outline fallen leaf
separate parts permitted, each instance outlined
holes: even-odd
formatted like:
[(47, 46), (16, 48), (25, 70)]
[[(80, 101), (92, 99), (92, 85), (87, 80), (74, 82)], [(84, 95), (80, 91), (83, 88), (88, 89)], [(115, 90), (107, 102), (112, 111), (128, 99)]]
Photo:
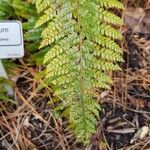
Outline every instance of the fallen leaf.
[(144, 139), (149, 133), (149, 127), (145, 126), (142, 127), (136, 132), (134, 136), (131, 140), (130, 143), (132, 144), (139, 139)]
[(124, 18), (125, 24), (135, 32), (146, 33), (150, 33), (150, 10), (146, 10), (146, 12), (143, 8), (139, 7), (140, 8), (127, 8), (124, 13)]
[(129, 8), (125, 10), (124, 15), (124, 19), (125, 23), (128, 27), (132, 29), (135, 28), (135, 25), (136, 27), (140, 19), (144, 16), (145, 16), (145, 14), (144, 9), (139, 7), (140, 8)]

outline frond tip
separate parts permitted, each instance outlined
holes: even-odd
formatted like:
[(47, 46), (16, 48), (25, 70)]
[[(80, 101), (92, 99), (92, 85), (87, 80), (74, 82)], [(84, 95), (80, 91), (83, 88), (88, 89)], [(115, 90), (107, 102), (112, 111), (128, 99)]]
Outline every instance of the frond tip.
[(115, 41), (122, 38), (120, 32), (115, 29), (114, 26), (123, 24), (122, 19), (110, 12), (109, 12), (107, 8), (112, 8), (123, 9), (123, 5), (117, 0), (70, 0), (72, 1), (64, 0), (34, 0), (40, 17), (36, 25), (36, 28), (42, 26), (44, 29), (42, 33), (43, 40), (42, 40), (40, 48), (50, 46), (49, 50), (45, 56), (44, 63), (46, 66), (46, 79), (48, 79), (50, 84), (55, 88), (54, 95), (62, 98), (63, 100), (56, 109), (61, 108), (63, 114), (69, 119), (70, 125), (79, 141), (86, 143), (90, 142), (90, 137), (95, 131), (96, 120), (99, 116), (100, 106), (95, 98), (96, 92), (98, 88), (110, 88), (110, 84), (112, 84), (112, 80), (107, 73), (111, 70), (119, 70), (120, 68), (117, 63), (122, 61), (122, 51), (118, 44)]

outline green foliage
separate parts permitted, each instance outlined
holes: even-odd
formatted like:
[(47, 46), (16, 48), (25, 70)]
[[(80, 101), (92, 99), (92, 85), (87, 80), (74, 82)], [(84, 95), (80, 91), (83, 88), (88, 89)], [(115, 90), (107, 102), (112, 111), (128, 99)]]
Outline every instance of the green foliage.
[[(37, 12), (35, 6), (30, 3), (32, 2), (29, 2), (21, 0), (1, 0), (0, 3), (0, 19), (3, 20), (19, 20), (22, 22), (23, 22), (24, 38), (25, 48), (27, 51), (26, 53), (30, 55), (29, 57), (26, 57), (28, 62), (35, 62), (38, 64), (42, 63), (43, 59), (42, 59), (40, 54), (42, 53), (44, 58), (44, 56), (43, 51), (37, 52), (39, 44), (40, 44), (41, 36), (41, 29), (39, 28), (38, 30), (34, 30), (34, 27), (37, 20)], [(0, 78), (0, 100), (2, 100), (6, 102), (9, 101), (14, 103), (15, 102), (11, 100), (7, 94), (5, 87), (9, 86), (10, 81), (2, 78)], [(11, 70), (17, 66), (12, 62), (14, 61), (4, 60), (3, 63), (9, 74)]]
[(3, 20), (20, 20), (23, 24), (24, 40), (26, 53), (27, 57), (25, 57), (26, 61), (28, 61), (30, 65), (30, 63), (32, 63), (38, 65), (42, 65), (44, 56), (46, 54), (47, 50), (48, 49), (43, 49), (39, 51), (38, 52), (38, 48), (40, 44), (41, 38), (41, 34), (42, 28), (34, 29), (35, 23), (37, 22), (38, 16), (35, 6), (36, 5), (32, 5), (31, 1), (27, 0), (26, 1), (20, 0), (1, 0), (0, 3), (0, 19)]
[(100, 106), (96, 100), (97, 93), (96, 92), (98, 88), (110, 88), (110, 84), (112, 84), (112, 80), (108, 75), (108, 71), (113, 70), (119, 70), (120, 68), (117, 63), (123, 61), (122, 56), (122, 51), (118, 44), (115, 41), (122, 38), (122, 34), (113, 27), (124, 24), (123, 23), (122, 19), (109, 11), (109, 8), (123, 9), (123, 5), (117, 0), (54, 0), (32, 0), (35, 4), (40, 17), (36, 23), (35, 28), (43, 27), (44, 29), (41, 34), (43, 39), (40, 45), (40, 49), (45, 47), (49, 48), (47, 53), (44, 58), (44, 63), (46, 66), (46, 80), (48, 85), (53, 85), (55, 91), (54, 95), (63, 98), (55, 110), (59, 111), (69, 119), (70, 126), (80, 142), (88, 143), (91, 136), (95, 131), (96, 119), (99, 115)]
[(0, 93), (0, 100), (7, 102), (10, 102), (16, 104), (16, 102), (8, 97), (6, 93), (8, 92), (6, 90), (8, 86), (12, 86), (13, 85), (12, 81), (6, 79), (2, 77), (0, 77), (0, 90), (1, 88)]
[(26, 1), (18, 0), (1, 0), (0, 3), (0, 18), (1, 20), (8, 19), (15, 19), (20, 20), (24, 18), (24, 19), (28, 19), (32, 17), (30, 16), (34, 16), (36, 13), (35, 7)]

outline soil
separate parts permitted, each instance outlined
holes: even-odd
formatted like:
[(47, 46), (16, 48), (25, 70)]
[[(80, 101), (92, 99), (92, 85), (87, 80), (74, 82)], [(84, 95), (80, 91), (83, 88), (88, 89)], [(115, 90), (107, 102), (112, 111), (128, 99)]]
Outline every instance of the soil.
[[(19, 60), (14, 60), (15, 64), (20, 65), (19, 69), (17, 71), (16, 76), (12, 79), (16, 81), (15, 92), (15, 98), (18, 103), (17, 105), (9, 103), (0, 102), (0, 108), (2, 108), (0, 115), (0, 150), (150, 150), (150, 134), (141, 139), (137, 139), (132, 143), (131, 141), (138, 130), (143, 126), (150, 127), (150, 31), (150, 24), (149, 19), (150, 15), (149, 6), (150, 2), (147, 0), (137, 2), (135, 1), (122, 1), (130, 8), (125, 11), (125, 22), (130, 29), (128, 27), (124, 33), (124, 39), (121, 43), (124, 54), (125, 63), (121, 64), (122, 68), (122, 71), (114, 73), (112, 76), (114, 83), (111, 91), (102, 91), (100, 104), (101, 102), (102, 110), (97, 125), (97, 132), (92, 136), (90, 144), (85, 147), (82, 143), (78, 143), (73, 135), (67, 127), (69, 122), (64, 118), (57, 118), (54, 111), (54, 105), (51, 101), (52, 94), (47, 88), (39, 91), (36, 90), (41, 80), (35, 79), (37, 70), (42, 69), (39, 67), (27, 66), (23, 59)], [(137, 5), (141, 8), (134, 9)], [(143, 22), (141, 18), (144, 14)], [(51, 102), (51, 105), (47, 104)], [(135, 31), (135, 26), (137, 27)]]
[[(102, 111), (100, 114), (100, 118), (97, 125), (97, 132), (92, 138), (90, 144), (86, 147), (87, 150), (107, 150), (105, 149), (114, 150), (139, 150), (142, 148), (146, 150), (150, 149), (150, 137), (146, 137), (143, 139), (137, 140), (136, 143), (131, 144), (130, 142), (136, 131), (138, 131), (140, 127), (149, 126), (150, 122), (150, 80), (149, 75), (150, 69), (147, 62), (147, 57), (150, 57), (147, 54), (145, 59), (143, 56), (143, 51), (135, 41), (133, 40), (135, 35), (139, 38), (145, 38), (148, 42), (150, 35), (137, 33), (135, 34), (129, 29), (124, 36), (125, 38), (123, 46), (125, 48), (124, 57), (125, 61), (122, 67), (123, 68), (122, 72), (118, 72), (114, 74), (114, 87), (101, 99)], [(0, 150), (15, 150), (19, 148), (22, 150), (50, 150), (81, 150), (86, 148), (80, 143), (78, 143), (70, 131), (67, 127), (68, 122), (64, 119), (56, 119), (53, 110), (53, 105), (46, 104), (51, 97), (46, 89), (34, 94), (34, 92), (37, 87), (37, 83), (33, 79), (35, 76), (36, 68), (31, 68), (24, 66), (20, 72), (20, 76), (17, 80), (17, 85), (15, 88), (18, 105), (6, 104), (1, 107), (6, 109), (4, 109), (1, 114), (0, 126), (1, 130)], [(28, 98), (32, 100), (27, 102), (24, 100)], [(18, 138), (17, 143), (15, 143), (16, 135)], [(44, 97), (46, 93), (47, 97)]]

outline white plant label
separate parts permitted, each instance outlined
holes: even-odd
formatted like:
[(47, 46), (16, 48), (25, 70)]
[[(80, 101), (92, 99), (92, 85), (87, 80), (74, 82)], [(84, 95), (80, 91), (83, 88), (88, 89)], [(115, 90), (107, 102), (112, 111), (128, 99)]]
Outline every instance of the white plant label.
[(23, 36), (22, 27), (22, 23), (18, 21), (0, 21), (0, 59), (11, 58), (20, 58), (24, 56), (24, 47)]

